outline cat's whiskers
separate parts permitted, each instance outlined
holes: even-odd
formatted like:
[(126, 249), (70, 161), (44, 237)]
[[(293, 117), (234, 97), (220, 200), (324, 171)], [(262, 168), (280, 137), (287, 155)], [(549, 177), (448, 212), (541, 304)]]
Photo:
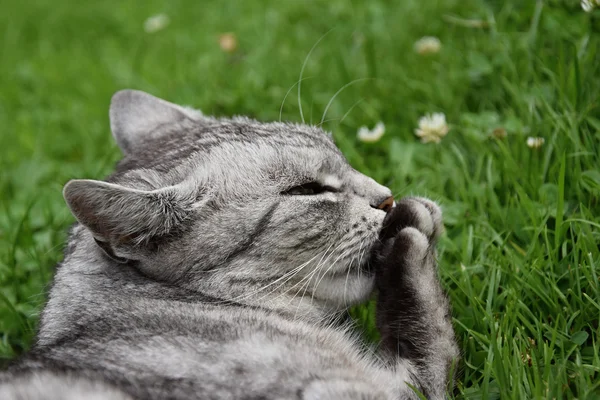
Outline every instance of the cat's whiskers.
[[(286, 279), (276, 287), (259, 298), (255, 300), (259, 302), (268, 297), (291, 280), (297, 275), (305, 268), (313, 262), (321, 254), (317, 254), (309, 260), (299, 266), (294, 268), (276, 280), (266, 285), (251, 293), (245, 295), (242, 300), (245, 300), (249, 298), (275, 284), (284, 279)], [(291, 287), (281, 293), (277, 296), (270, 300), (273, 301), (286, 294), (292, 289), (300, 283), (296, 283)], [(321, 263), (333, 245), (333, 242), (323, 253), (319, 261), (319, 265)], [(332, 250), (332, 253), (336, 251), (339, 246)]]
[[(344, 296), (343, 294), (344, 303), (346, 303), (347, 287), (348, 279), (350, 275), (352, 264), (355, 258), (354, 255), (350, 262), (347, 271), (344, 287)], [(357, 266), (358, 272), (358, 277), (360, 280), (360, 269), (362, 257), (362, 255), (361, 255)], [(363, 247), (365, 241), (361, 241), (359, 245), (359, 248), (358, 253), (360, 253)]]
[(318, 254), (309, 260), (287, 272), (277, 279), (271, 282), (266, 285), (261, 287), (254, 291), (232, 299), (232, 301), (241, 301), (246, 300), (251, 297), (258, 293), (259, 293), (284, 279), (286, 280), (271, 291), (267, 293), (262, 297), (256, 300), (260, 301), (267, 296), (271, 294), (286, 283), (296, 275), (304, 268), (312, 262), (316, 258), (320, 255)]
[[(307, 286), (311, 279), (317, 272), (320, 268), (320, 266), (327, 262), (331, 257), (344, 243), (340, 243), (336, 248), (332, 250), (330, 254), (325, 258), (324, 258), (327, 253), (331, 247), (328, 248), (319, 262), (309, 273), (296, 283), (290, 288), (281, 294), (286, 294), (297, 286), (301, 284), (306, 281), (306, 283), (302, 285), (298, 291), (293, 295), (288, 304), (290, 304), (301, 291)], [(301, 297), (302, 299), (307, 289), (304, 289), (304, 292)]]
[[(301, 265), (301, 267), (295, 269), (293, 274), (289, 275), (287, 279), (275, 288), (261, 297), (256, 301), (260, 301), (264, 299), (277, 291), (277, 290), (296, 277), (301, 271), (303, 269), (311, 263), (318, 255), (312, 258), (307, 262)], [(290, 287), (271, 299), (273, 301), (286, 294), (299, 283), (296, 283)]]
[(356, 256), (353, 256), (351, 260), (350, 259), (349, 267), (347, 271), (344, 287), (343, 296), (342, 295), (343, 301), (343, 303), (346, 304), (347, 302), (347, 287), (348, 279), (350, 272), (352, 268), (351, 267), (352, 263), (353, 263)]
[(360, 268), (363, 264), (361, 263), (363, 263), (362, 259), (364, 255), (365, 255), (367, 251), (367, 247), (365, 246), (363, 249), (362, 244), (365, 242), (362, 242), (361, 245), (362, 252), (360, 255), (360, 256), (358, 264), (359, 268), (358, 268), (357, 267), (358, 273), (358, 279), (362, 278), (361, 277), (361, 269), (363, 268)]
[(343, 259), (347, 254), (351, 253), (353, 249), (351, 248), (354, 246), (348, 245), (349, 248), (343, 252), (334, 260), (323, 274), (319, 274), (317, 278), (318, 280), (314, 286), (314, 288), (312, 292), (311, 293), (311, 305), (314, 299), (314, 295), (318, 288), (322, 280), (336, 264), (339, 259), (341, 258)]
[(334, 28), (332, 28), (325, 33), (317, 40), (308, 53), (302, 65), (299, 77), (298, 84), (298, 89), (297, 93), (300, 115), (303, 123), (305, 123), (302, 107), (301, 98), (301, 83), (303, 79), (303, 74), (309, 59), (312, 53), (316, 48), (321, 41), (331, 32), (332, 32)]
[(353, 104), (341, 118), (331, 118), (323, 121), (316, 125), (321, 128), (326, 122), (335, 121), (337, 120), (340, 125), (343, 121), (358, 104), (364, 100), (364, 98), (361, 98)]
[[(361, 264), (362, 254), (364, 242), (362, 240), (359, 244), (359, 248), (357, 252), (358, 256), (353, 256), (349, 263), (348, 273), (352, 272), (354, 260), (358, 257), (358, 262), (354, 267), (359, 271), (357, 277), (359, 280), (360, 278), (360, 274)], [(347, 288), (345, 284), (344, 291), (344, 303), (347, 304), (346, 302)]]
[(320, 123), (317, 125), (320, 126), (324, 123), (326, 115), (331, 105), (335, 99), (343, 90), (352, 85), (355, 83), (366, 80), (373, 79), (371, 78), (358, 78), (342, 86), (331, 98), (325, 107)]
[[(341, 242), (335, 249), (331, 251), (330, 255), (325, 259), (321, 261), (317, 265), (312, 271), (296, 284), (295, 283), (294, 287), (301, 283), (305, 281), (305, 282), (300, 288), (292, 297), (288, 303), (290, 305), (302, 290), (302, 295), (300, 295), (300, 299), (303, 299), (310, 285), (313, 276), (318, 273), (321, 269), (323, 265), (328, 262), (328, 261), (335, 253), (345, 242)], [(299, 306), (303, 303), (299, 302), (296, 308), (295, 317), (296, 317), (299, 310)]]
[(346, 299), (347, 289), (348, 281), (350, 274), (351, 268), (348, 268), (347, 271), (344, 286), (344, 293), (343, 297), (344, 303), (346, 303)]
[[(323, 254), (323, 255), (315, 267), (311, 271), (284, 293), (284, 294), (288, 292), (292, 289), (306, 280), (309, 281), (312, 276), (319, 270), (320, 266), (327, 262), (336, 251), (341, 247), (343, 243), (341, 243), (332, 250), (328, 256), (331, 245), (328, 248)], [(296, 295), (301, 291), (304, 286), (302, 286)]]
[(302, 78), (295, 82), (288, 90), (285, 95), (283, 99), (280, 107), (279, 118), (279, 122), (281, 122), (282, 116), (282, 111), (285, 104), (285, 102), (287, 98), (293, 89), (297, 85), (302, 81), (305, 80), (309, 79), (312, 77), (308, 77), (306, 78)]

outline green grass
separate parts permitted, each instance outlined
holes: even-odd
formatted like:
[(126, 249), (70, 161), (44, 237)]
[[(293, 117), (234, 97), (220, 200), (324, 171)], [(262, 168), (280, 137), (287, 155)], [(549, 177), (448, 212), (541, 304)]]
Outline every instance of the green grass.
[[(63, 0), (0, 1), (0, 357), (8, 361), (29, 347), (55, 262), (60, 260), (66, 229), (73, 220), (62, 200), (61, 188), (69, 178), (101, 178), (109, 173), (120, 154), (110, 136), (107, 111), (111, 94), (121, 88), (138, 88), (216, 115), (244, 114), (264, 120), (282, 119), (300, 121), (297, 85), (281, 105), (287, 91), (296, 84), (305, 61), (301, 92), (302, 115), (307, 122), (319, 123), (330, 99), (340, 88), (350, 83), (332, 102), (324, 123), (354, 167), (393, 188), (397, 195), (417, 194), (433, 198), (443, 205), (447, 230), (440, 243), (441, 274), (453, 304), (454, 321), (463, 356), (455, 397), (471, 399), (600, 398), (600, 24), (600, 12), (585, 14), (576, 0), (535, 0), (271, 1), (202, 1), (90, 2), (86, 5)], [(444, 112), (452, 129), (440, 145), (420, 144), (413, 134), (419, 117), (428, 112)], [(358, 126), (384, 121), (388, 132), (377, 144), (360, 143), (355, 137)], [(440, 37), (442, 52), (424, 57), (413, 50), (414, 41), (427, 34)], [(164, 11), (172, 22), (163, 30), (149, 35), (142, 30), (145, 18)], [(238, 51), (230, 55), (219, 48), (218, 36), (233, 31), (239, 40)], [(526, 147), (527, 136), (542, 136), (546, 142), (538, 151)], [(507, 137), (498, 140), (490, 134), (497, 128), (506, 129)]]

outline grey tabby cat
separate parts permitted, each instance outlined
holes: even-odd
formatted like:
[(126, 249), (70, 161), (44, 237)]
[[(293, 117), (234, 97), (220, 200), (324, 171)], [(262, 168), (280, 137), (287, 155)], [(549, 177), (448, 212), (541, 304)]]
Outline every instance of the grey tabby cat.
[[(65, 185), (64, 196), (78, 223), (72, 229), (64, 260), (57, 270), (33, 350), (1, 377), (0, 399), (417, 399), (414, 388), (433, 400), (445, 398), (452, 361), (458, 353), (450, 320), (448, 302), (438, 282), (434, 245), (442, 227), (440, 207), (424, 198), (406, 198), (395, 204), (389, 189), (351, 168), (328, 135), (316, 127), (279, 123), (262, 123), (246, 118), (216, 119), (138, 91), (127, 90), (116, 93), (110, 107), (111, 130), (125, 157), (106, 181), (74, 180)], [(378, 289), (377, 324), (383, 338), (378, 349), (368, 348), (339, 317), (348, 307), (369, 298), (374, 289)]]

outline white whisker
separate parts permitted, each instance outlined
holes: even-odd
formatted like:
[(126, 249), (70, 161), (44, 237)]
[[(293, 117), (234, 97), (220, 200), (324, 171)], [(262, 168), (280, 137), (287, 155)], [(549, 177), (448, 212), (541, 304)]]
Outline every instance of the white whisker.
[(327, 104), (323, 113), (321, 121), (319, 125), (322, 125), (325, 119), (326, 113), (327, 115), (328, 110), (335, 99), (343, 90), (352, 85), (355, 83), (366, 80), (373, 79), (371, 78), (358, 78), (342, 86), (332, 97)]
[(320, 37), (315, 44), (314, 44), (305, 58), (300, 73), (298, 83), (298, 99), (300, 115), (303, 123), (305, 123), (302, 107), (301, 98), (301, 83), (303, 78), (303, 74), (308, 61), (312, 53), (318, 45), (334, 28), (332, 28)]
[(314, 295), (323, 278), (324, 278), (335, 265), (336, 263), (339, 259), (344, 257), (352, 251), (352, 247), (339, 255), (331, 264), (323, 274), (318, 276), (318, 280), (314, 286), (314, 289), (311, 294), (311, 304), (314, 298)]
[(306, 80), (311, 78), (312, 77), (308, 77), (306, 78), (302, 78), (302, 79), (297, 81), (289, 88), (284, 97), (281, 104), (279, 114), (279, 122), (281, 122), (282, 116), (282, 111), (285, 104), (285, 102), (288, 96), (296, 85), (298, 85), (301, 81), (302, 80)]

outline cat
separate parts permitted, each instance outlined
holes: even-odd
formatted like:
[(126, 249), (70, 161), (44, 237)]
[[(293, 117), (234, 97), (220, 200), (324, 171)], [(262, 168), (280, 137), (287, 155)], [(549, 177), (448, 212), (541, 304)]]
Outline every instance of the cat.
[[(62, 263), (58, 266), (32, 350), (0, 377), (0, 399), (33, 398), (162, 399), (418, 399), (418, 392), (430, 399), (443, 399), (452, 381), (452, 366), (458, 355), (448, 303), (437, 276), (435, 245), (443, 226), (440, 208), (430, 200), (411, 196), (395, 202), (389, 189), (351, 168), (328, 134), (316, 127), (289, 123), (263, 123), (244, 117), (217, 119), (136, 90), (124, 90), (113, 95), (109, 113), (112, 133), (124, 156), (107, 181), (72, 180), (64, 187), (64, 199), (78, 222), (72, 227)], [(375, 290), (377, 297), (376, 321), (382, 338), (378, 348), (368, 347), (342, 317), (348, 308), (369, 298)]]

